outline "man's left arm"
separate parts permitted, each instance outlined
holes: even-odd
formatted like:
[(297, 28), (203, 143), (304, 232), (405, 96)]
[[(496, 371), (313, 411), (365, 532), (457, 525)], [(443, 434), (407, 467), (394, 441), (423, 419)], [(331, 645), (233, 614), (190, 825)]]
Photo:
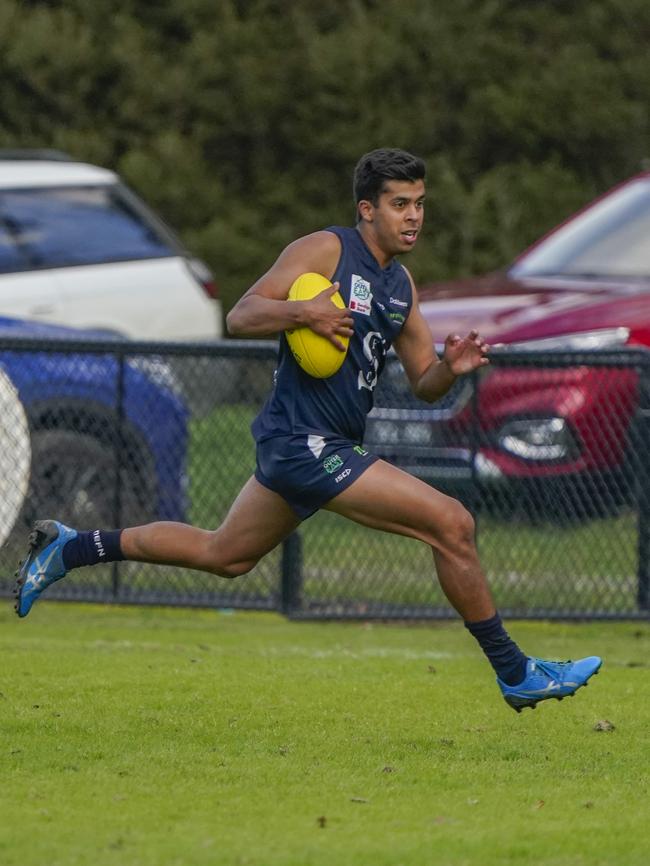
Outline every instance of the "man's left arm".
[(477, 330), (471, 330), (465, 339), (457, 335), (450, 335), (446, 338), (442, 358), (437, 355), (430, 330), (420, 310), (416, 290), (412, 282), (413, 294), (413, 303), (408, 317), (394, 345), (407, 376), (414, 394), (420, 399), (430, 402), (440, 399), (451, 387), (458, 376), (472, 371), (489, 363), (487, 356), (489, 347), (479, 336)]

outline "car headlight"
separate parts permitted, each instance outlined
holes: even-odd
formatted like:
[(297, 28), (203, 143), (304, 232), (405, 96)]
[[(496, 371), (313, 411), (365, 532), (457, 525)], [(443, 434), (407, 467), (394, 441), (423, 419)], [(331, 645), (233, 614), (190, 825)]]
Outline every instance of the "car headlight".
[(506, 347), (516, 350), (555, 350), (559, 351), (566, 350), (577, 350), (581, 351), (603, 349), (608, 349), (625, 346), (629, 338), (630, 329), (626, 327), (613, 327), (569, 334), (553, 337), (510, 343)]
[(574, 458), (578, 453), (576, 441), (565, 419), (558, 417), (510, 421), (503, 425), (498, 434), (498, 443), (503, 450), (525, 460), (544, 461), (555, 461)]

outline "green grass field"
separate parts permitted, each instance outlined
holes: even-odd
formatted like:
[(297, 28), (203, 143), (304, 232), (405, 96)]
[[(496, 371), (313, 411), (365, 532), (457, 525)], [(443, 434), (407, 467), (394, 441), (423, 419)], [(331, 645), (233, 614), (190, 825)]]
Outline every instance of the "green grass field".
[[(517, 716), (500, 698), (489, 667), (459, 623), (416, 626), (287, 622), (277, 615), (41, 603), (26, 621), (16, 620), (7, 601), (0, 613), (2, 747), (0, 763), (0, 863), (4, 866), (137, 866), (245, 866), (531, 866), (646, 866), (650, 858), (647, 758), (650, 741), (650, 625), (646, 623), (584, 624), (513, 623), (510, 630), (526, 650), (551, 657), (573, 657), (598, 652), (606, 659), (602, 673), (573, 700), (553, 701)], [(594, 730), (605, 719), (615, 730)]]

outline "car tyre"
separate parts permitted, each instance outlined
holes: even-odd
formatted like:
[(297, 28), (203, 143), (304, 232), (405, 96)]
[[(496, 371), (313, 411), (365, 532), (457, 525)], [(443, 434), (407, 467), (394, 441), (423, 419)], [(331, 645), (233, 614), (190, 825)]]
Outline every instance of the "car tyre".
[(155, 477), (152, 459), (146, 459), (127, 446), (120, 462), (119, 478), (121, 485), (119, 514), (117, 508), (115, 489), (115, 453), (112, 447), (91, 436), (68, 430), (40, 430), (32, 431), (32, 462), (28, 494), (17, 525), (28, 529), (35, 519), (53, 517), (69, 525), (82, 529), (107, 528), (145, 523), (156, 518)]

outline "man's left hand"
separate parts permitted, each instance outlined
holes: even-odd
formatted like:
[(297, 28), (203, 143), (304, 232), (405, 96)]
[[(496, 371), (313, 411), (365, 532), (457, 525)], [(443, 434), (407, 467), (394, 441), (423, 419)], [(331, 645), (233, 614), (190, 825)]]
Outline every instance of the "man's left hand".
[(490, 347), (480, 338), (477, 330), (471, 330), (465, 338), (450, 334), (445, 341), (443, 359), (454, 376), (465, 374), (489, 363), (487, 356)]

